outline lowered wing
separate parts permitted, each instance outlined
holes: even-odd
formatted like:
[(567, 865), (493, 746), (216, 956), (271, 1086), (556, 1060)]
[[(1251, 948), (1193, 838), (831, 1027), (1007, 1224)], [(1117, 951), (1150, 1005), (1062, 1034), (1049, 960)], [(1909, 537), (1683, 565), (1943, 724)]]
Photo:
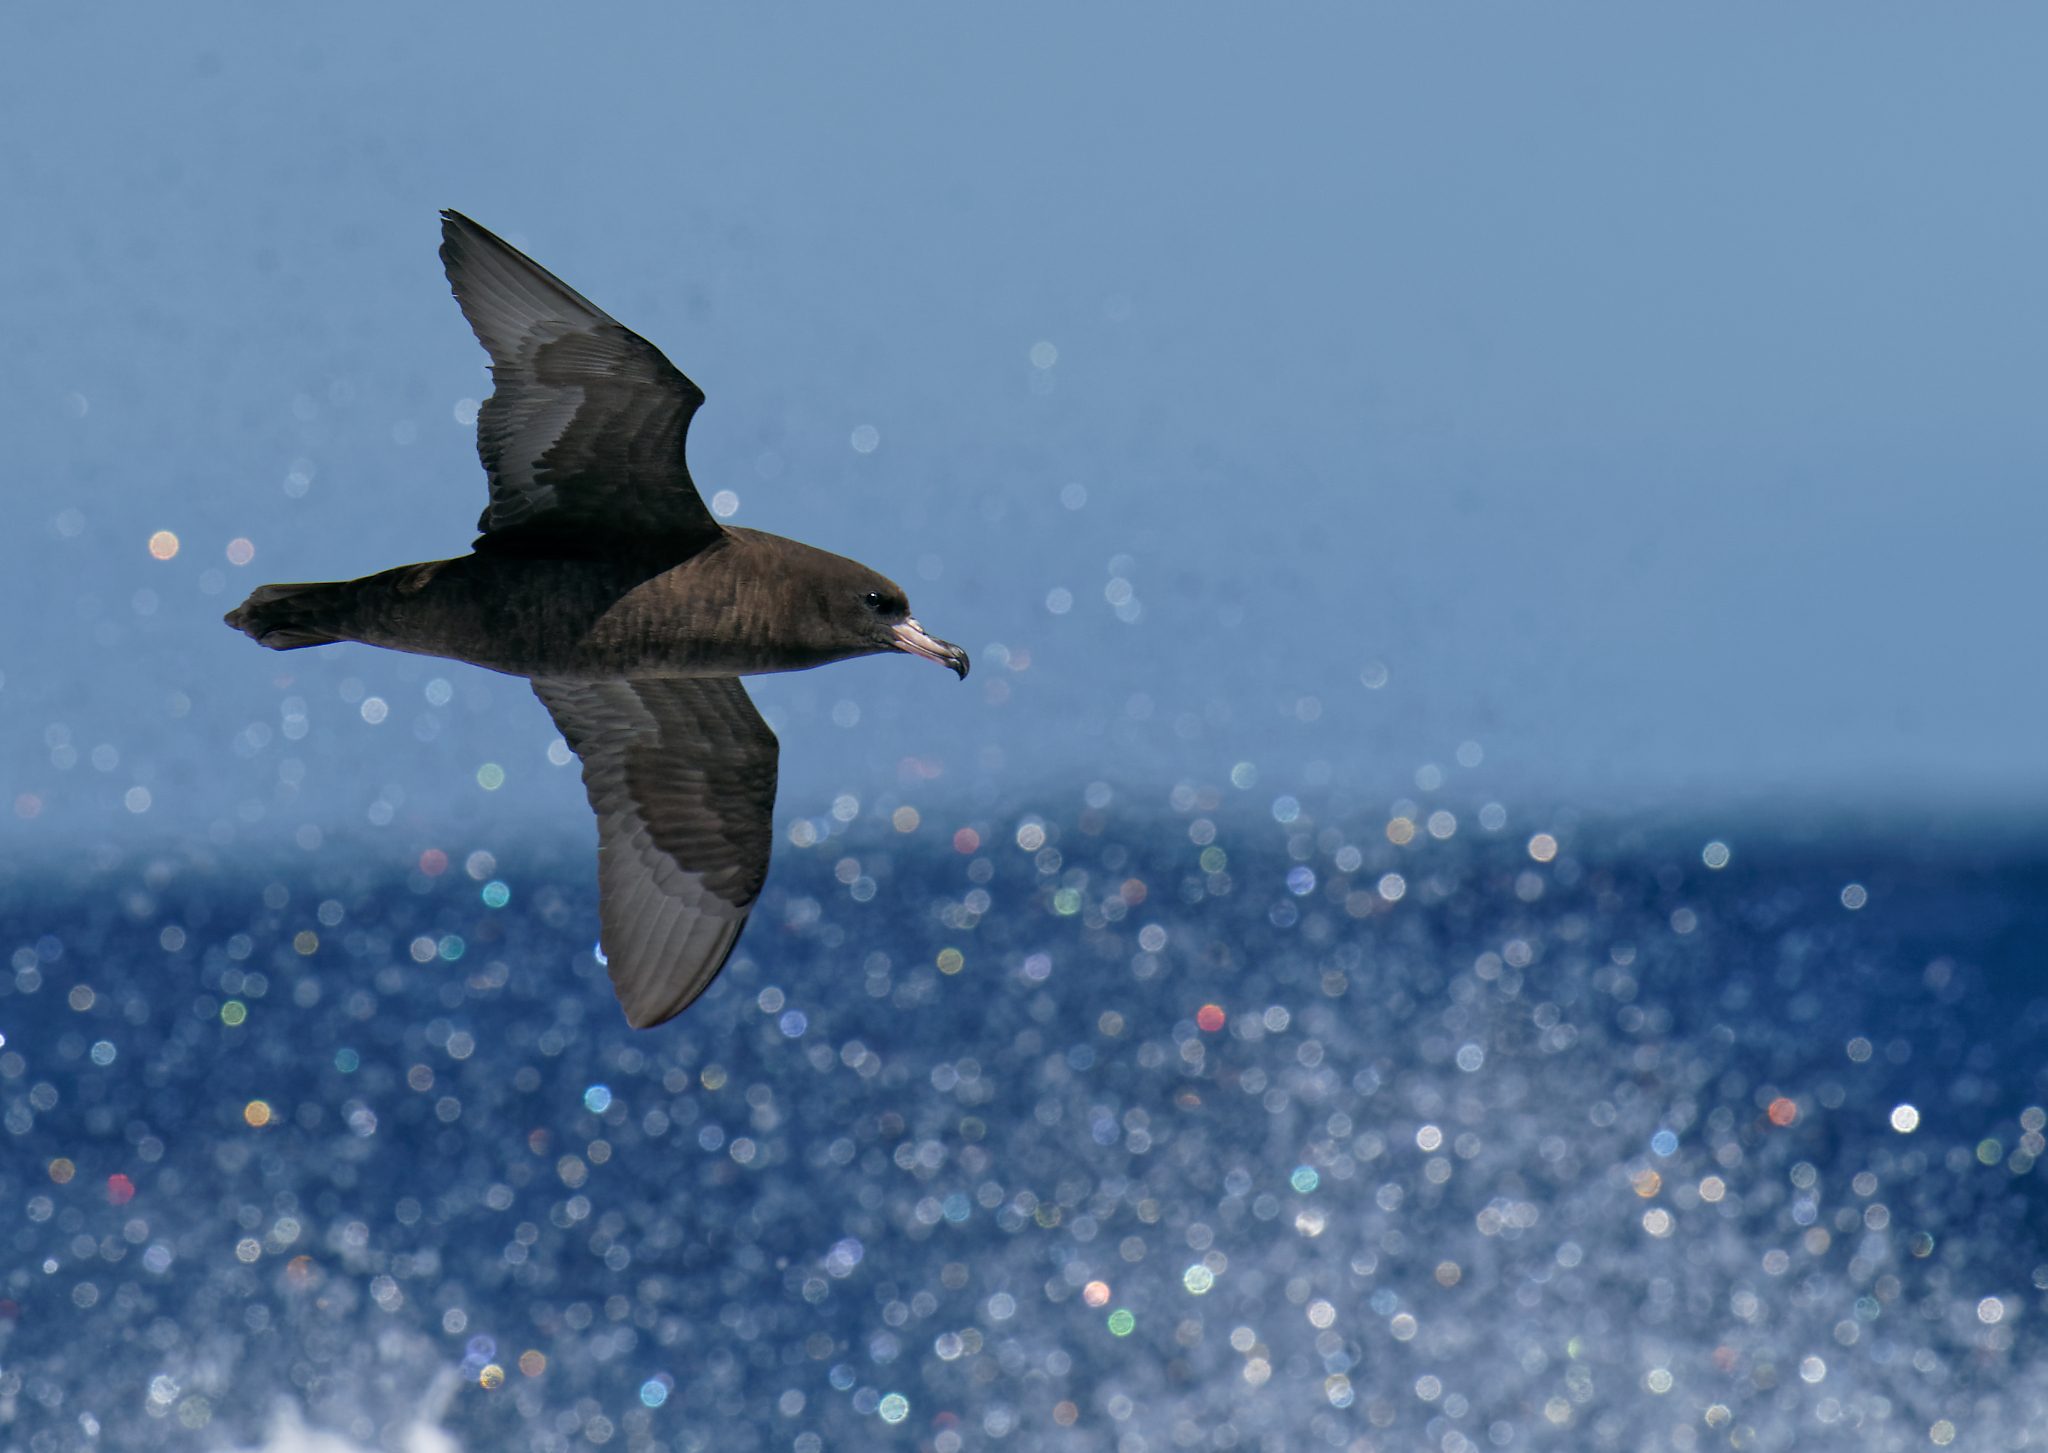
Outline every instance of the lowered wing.
[(598, 682), (535, 678), (533, 688), (578, 757), (598, 827), (602, 941), (613, 986), (630, 1023), (642, 1029), (676, 1016), (712, 982), (731, 953), (767, 874), (779, 744), (735, 677), (635, 678)]

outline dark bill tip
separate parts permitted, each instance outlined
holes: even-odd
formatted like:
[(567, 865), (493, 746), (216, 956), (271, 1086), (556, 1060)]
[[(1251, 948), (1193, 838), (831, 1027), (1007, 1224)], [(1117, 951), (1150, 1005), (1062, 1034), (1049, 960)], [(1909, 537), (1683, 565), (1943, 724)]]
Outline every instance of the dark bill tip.
[(892, 628), (896, 649), (932, 660), (954, 671), (959, 678), (965, 680), (970, 668), (968, 653), (958, 646), (931, 636), (924, 631), (914, 619), (906, 619)]

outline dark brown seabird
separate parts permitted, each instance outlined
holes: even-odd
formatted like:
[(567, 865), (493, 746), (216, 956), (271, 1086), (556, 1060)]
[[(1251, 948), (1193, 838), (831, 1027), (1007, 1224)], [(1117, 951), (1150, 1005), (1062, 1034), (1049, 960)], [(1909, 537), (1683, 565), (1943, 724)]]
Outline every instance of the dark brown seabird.
[(496, 392), (478, 410), (478, 447), (490, 489), (471, 553), (343, 582), (263, 585), (224, 620), (278, 651), (347, 640), (452, 659), (527, 678), (578, 758), (599, 831), (600, 919), (609, 975), (630, 1024), (644, 1029), (677, 1015), (711, 983), (730, 955), (767, 874), (779, 744), (736, 678), (892, 650), (922, 656), (967, 676), (966, 652), (923, 631), (897, 584), (856, 562), (770, 533), (722, 526), (704, 506), (685, 464), (685, 431), (705, 395), (656, 349), (511, 246), (457, 212), (445, 211), (440, 254), (457, 301), (490, 357)]

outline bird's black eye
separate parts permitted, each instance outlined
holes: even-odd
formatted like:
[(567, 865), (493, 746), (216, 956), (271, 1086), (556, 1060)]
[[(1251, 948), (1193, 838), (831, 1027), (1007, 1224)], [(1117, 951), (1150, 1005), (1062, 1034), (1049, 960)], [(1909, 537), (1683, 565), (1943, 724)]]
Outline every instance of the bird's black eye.
[(879, 592), (871, 591), (864, 596), (865, 604), (872, 610), (879, 612), (883, 609), (885, 602), (883, 594)]

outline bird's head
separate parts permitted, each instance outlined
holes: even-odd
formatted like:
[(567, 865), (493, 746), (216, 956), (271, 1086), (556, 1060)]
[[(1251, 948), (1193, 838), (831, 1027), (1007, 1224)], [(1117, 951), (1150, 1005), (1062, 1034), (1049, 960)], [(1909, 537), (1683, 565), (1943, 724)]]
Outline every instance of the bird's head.
[(864, 571), (851, 592), (853, 620), (876, 642), (876, 648), (916, 655), (948, 667), (964, 680), (971, 666), (968, 655), (961, 647), (928, 634), (911, 614), (906, 595), (897, 584), (871, 571)]
[(963, 648), (928, 634), (911, 614), (907, 597), (899, 585), (859, 562), (781, 537), (736, 529), (728, 533), (747, 552), (737, 566), (751, 583), (745, 593), (771, 638), (762, 643), (785, 658), (776, 669), (800, 669), (850, 657), (883, 652), (900, 652), (935, 661), (965, 679), (970, 661)]

